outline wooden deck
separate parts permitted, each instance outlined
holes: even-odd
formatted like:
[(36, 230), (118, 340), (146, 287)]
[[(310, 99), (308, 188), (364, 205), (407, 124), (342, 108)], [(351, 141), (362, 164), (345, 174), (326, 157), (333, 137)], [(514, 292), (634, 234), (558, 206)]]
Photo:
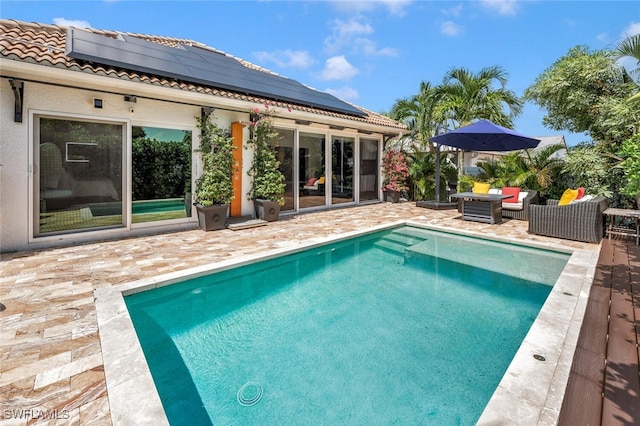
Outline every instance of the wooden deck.
[(640, 281), (640, 247), (635, 244), (635, 239), (618, 238), (613, 240), (604, 240), (579, 339), (571, 370), (568, 386), (561, 410), (558, 424), (562, 426), (586, 425), (640, 425)]

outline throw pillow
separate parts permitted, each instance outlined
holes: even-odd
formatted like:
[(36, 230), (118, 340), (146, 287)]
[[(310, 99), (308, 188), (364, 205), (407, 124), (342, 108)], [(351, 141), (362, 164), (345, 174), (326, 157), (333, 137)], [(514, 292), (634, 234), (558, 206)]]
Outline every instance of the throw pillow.
[(485, 183), (475, 182), (473, 186), (472, 192), (474, 193), (481, 194), (487, 194), (489, 190), (490, 186), (490, 184), (489, 183)]
[(559, 206), (568, 205), (574, 200), (575, 200), (578, 194), (578, 190), (571, 189), (567, 189), (563, 194), (558, 204)]
[(304, 185), (307, 186), (313, 186), (314, 184), (318, 179), (318, 178), (313, 177), (311, 178), (310, 178), (308, 182)]
[(502, 190), (502, 195), (510, 195), (513, 197), (502, 200), (503, 203), (516, 203), (516, 205), (519, 201), (520, 188), (518, 187), (503, 187)]
[(325, 176), (321, 176), (318, 180), (317, 183), (320, 184), (325, 184)]
[(581, 187), (577, 188), (578, 193), (576, 197), (576, 200), (578, 200), (582, 198), (585, 194), (585, 189), (584, 187)]

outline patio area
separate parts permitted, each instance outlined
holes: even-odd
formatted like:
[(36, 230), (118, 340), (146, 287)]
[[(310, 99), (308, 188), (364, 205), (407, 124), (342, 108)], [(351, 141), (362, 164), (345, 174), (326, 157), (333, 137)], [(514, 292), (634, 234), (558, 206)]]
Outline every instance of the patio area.
[(486, 236), (567, 248), (593, 250), (596, 259), (599, 246), (527, 234), (527, 221), (507, 220), (498, 225), (462, 221), (456, 210), (429, 210), (416, 207), (414, 203), (383, 203), (357, 207), (329, 210), (284, 217), (265, 226), (237, 231), (226, 230), (206, 233), (196, 230), (93, 243), (39, 251), (2, 254), (0, 265), (0, 302), (7, 307), (0, 315), (0, 389), (3, 424), (16, 425), (33, 424), (38, 416), (58, 417), (54, 424), (112, 424), (93, 291), (164, 274), (245, 256), (257, 255), (300, 246), (329, 237), (399, 221), (411, 221), (440, 228), (478, 233)]

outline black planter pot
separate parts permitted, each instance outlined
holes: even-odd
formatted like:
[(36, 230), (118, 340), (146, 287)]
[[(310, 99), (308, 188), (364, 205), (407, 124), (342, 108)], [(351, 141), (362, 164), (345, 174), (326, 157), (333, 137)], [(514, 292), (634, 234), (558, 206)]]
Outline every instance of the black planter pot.
[(397, 191), (386, 191), (386, 200), (387, 202), (398, 203), (402, 194), (401, 192)]
[(223, 229), (225, 228), (230, 204), (207, 206), (206, 207), (199, 204), (194, 204), (198, 213), (198, 221), (200, 228), (204, 231), (209, 231)]
[(256, 218), (264, 220), (268, 222), (277, 221), (279, 217), (280, 206), (277, 202), (269, 200), (259, 199), (254, 200), (254, 205), (256, 214)]

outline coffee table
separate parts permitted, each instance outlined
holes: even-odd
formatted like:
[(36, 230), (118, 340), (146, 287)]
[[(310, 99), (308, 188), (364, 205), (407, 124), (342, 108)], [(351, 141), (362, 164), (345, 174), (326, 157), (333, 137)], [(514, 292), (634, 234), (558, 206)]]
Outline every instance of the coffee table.
[(494, 224), (502, 222), (502, 200), (514, 197), (512, 195), (490, 194), (481, 194), (470, 192), (463, 192), (450, 195), (450, 199), (462, 199), (462, 219), (466, 220)]

